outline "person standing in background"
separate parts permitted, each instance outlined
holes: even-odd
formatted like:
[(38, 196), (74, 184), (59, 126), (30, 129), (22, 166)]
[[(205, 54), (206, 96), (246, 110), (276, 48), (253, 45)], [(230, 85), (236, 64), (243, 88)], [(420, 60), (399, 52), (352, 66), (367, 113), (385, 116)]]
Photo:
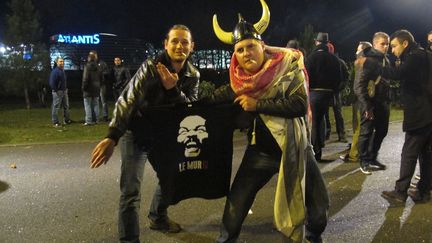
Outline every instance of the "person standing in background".
[(56, 60), (56, 64), (50, 75), (49, 82), (52, 92), (53, 99), (51, 116), (52, 118), (52, 122), (54, 127), (60, 127), (61, 125), (58, 116), (59, 109), (63, 107), (64, 124), (70, 124), (71, 122), (69, 110), (69, 102), (67, 84), (67, 80), (66, 75), (64, 69), (64, 59), (59, 56)]
[(85, 122), (83, 125), (87, 126), (96, 124), (99, 120), (99, 96), (101, 83), (103, 82), (103, 75), (101, 70), (97, 63), (97, 57), (94, 53), (90, 52), (88, 56), (88, 61), (84, 69), (82, 81), (82, 88), (84, 104), (85, 114)]
[(93, 54), (96, 56), (96, 62), (100, 71), (102, 72), (103, 78), (103, 79), (100, 85), (100, 102), (102, 106), (102, 116), (101, 120), (107, 122), (109, 121), (109, 110), (107, 100), (107, 86), (106, 81), (107, 83), (109, 79), (108, 77), (110, 73), (108, 66), (104, 61), (100, 59), (98, 54), (97, 51), (93, 50), (89, 52)]
[(124, 66), (120, 57), (115, 57), (114, 59), (114, 63), (113, 72), (112, 70), (114, 81), (112, 87), (114, 99), (114, 101), (118, 101), (117, 100), (123, 90), (124, 89), (131, 78), (131, 76), (128, 68)]
[[(371, 174), (371, 169), (385, 170), (386, 166), (377, 160), (379, 150), (383, 141), (388, 131), (390, 111), (389, 94), (390, 87), (389, 80), (381, 77), (372, 71), (375, 71), (364, 67), (359, 69), (354, 82), (354, 91), (357, 97), (361, 114), (360, 131), (358, 142), (358, 147), (360, 163), (360, 170), (367, 175)], [(373, 48), (365, 48), (362, 52), (362, 56), (372, 60), (384, 67), (389, 65), (389, 61), (387, 57), (387, 51), (389, 47), (389, 36), (383, 32), (378, 32), (374, 34), (372, 41)]]

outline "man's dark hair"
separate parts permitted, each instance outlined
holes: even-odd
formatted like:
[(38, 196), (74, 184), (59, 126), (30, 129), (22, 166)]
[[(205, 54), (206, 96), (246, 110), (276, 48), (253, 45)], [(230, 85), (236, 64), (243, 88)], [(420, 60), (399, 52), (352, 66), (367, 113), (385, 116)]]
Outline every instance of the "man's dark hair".
[(299, 49), (300, 47), (299, 42), (297, 40), (293, 39), (294, 40), (289, 40), (286, 46), (288, 48)]
[(396, 38), (400, 43), (404, 43), (402, 42), (407, 41), (409, 45), (414, 44), (415, 44), (415, 41), (413, 35), (407, 30), (401, 29), (403, 30), (399, 30), (393, 33), (390, 38), (392, 40)]
[(175, 24), (177, 25), (173, 25), (166, 33), (166, 35), (165, 39), (168, 40), (169, 38), (169, 34), (171, 30), (183, 30), (189, 32), (191, 34), (191, 41), (193, 41), (193, 37), (192, 36), (193, 36), (191, 31), (187, 26), (180, 24)]

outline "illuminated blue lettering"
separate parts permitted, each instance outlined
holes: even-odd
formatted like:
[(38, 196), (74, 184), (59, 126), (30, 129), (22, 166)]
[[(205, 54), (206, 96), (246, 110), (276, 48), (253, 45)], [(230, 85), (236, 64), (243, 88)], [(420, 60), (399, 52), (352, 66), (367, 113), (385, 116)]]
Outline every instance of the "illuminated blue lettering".
[(99, 44), (100, 43), (99, 34), (94, 34), (93, 36), (94, 42), (93, 40), (93, 44)]
[(76, 36), (72, 36), (71, 44), (72, 43), (79, 44), (78, 39)]
[(57, 41), (61, 43), (65, 42), (65, 40), (64, 40), (62, 35), (61, 34), (58, 36), (58, 40)]
[(79, 34), (78, 39), (78, 43), (81, 44), (86, 44), (87, 43), (86, 38), (86, 36), (80, 36)]
[(99, 34), (89, 35), (65, 35), (59, 34), (57, 38), (57, 42), (59, 43), (78, 44), (98, 44), (101, 42)]

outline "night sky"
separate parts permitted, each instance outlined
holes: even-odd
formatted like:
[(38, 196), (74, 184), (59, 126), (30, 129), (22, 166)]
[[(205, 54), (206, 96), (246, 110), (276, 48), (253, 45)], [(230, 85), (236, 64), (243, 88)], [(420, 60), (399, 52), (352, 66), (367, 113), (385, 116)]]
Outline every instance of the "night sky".
[[(237, 22), (237, 13), (240, 12), (247, 21), (255, 23), (261, 17), (261, 8), (259, 0), (168, 0), (80, 0), (33, 0), (34, 4), (40, 13), (44, 32), (44, 37), (47, 42), (50, 35), (61, 33), (86, 34), (105, 32), (127, 37), (139, 38), (150, 42), (159, 47), (168, 28), (176, 23), (181, 23), (190, 27), (193, 33), (197, 50), (217, 47), (231, 48), (220, 43), (213, 33), (211, 21), (214, 13), (218, 15), (220, 25), (227, 31), (231, 31)], [(342, 57), (352, 58), (352, 53), (359, 40), (370, 40), (374, 32), (383, 31), (390, 34), (398, 29), (405, 28), (411, 31), (420, 43), (425, 44), (426, 35), (432, 28), (432, 0), (326, 0), (267, 0), (271, 14), (271, 18), (269, 28), (263, 35), (264, 40), (271, 45), (285, 46), (287, 41), (298, 36), (306, 24), (312, 24), (315, 31), (329, 32), (330, 38), (336, 47), (336, 51), (341, 53)], [(0, 0), (0, 42), (4, 34), (4, 21), (7, 10), (6, 0)]]

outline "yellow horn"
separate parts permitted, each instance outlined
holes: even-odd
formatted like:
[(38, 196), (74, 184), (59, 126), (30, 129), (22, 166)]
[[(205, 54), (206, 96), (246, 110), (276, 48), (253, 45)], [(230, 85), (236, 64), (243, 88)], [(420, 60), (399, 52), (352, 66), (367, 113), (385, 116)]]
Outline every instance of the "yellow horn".
[(264, 0), (260, 0), (262, 7), (262, 15), (260, 20), (255, 24), (254, 23), (254, 28), (256, 29), (259, 34), (261, 34), (265, 31), (269, 24), (270, 18), (270, 12), (268, 6)]
[(213, 14), (213, 28), (216, 35), (221, 41), (227, 44), (233, 44), (233, 36), (232, 32), (226, 32), (223, 30), (222, 29), (218, 23), (217, 17), (216, 13), (214, 16)]

